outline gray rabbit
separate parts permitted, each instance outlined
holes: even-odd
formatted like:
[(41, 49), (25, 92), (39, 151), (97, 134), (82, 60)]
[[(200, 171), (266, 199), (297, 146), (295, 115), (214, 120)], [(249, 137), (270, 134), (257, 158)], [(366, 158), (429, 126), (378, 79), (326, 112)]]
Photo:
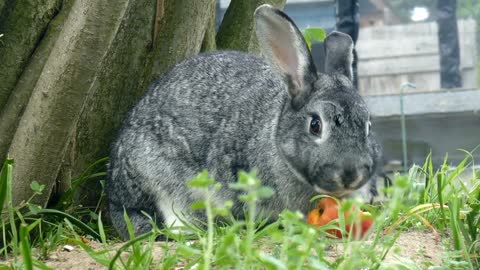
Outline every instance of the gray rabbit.
[(263, 184), (275, 189), (275, 195), (259, 204), (259, 210), (274, 217), (285, 209), (299, 210), (305, 213), (312, 208), (309, 199), (318, 194), (328, 194), (339, 197), (349, 196), (361, 188), (375, 192), (374, 177), (380, 150), (370, 129), (370, 116), (366, 105), (352, 85), (352, 39), (343, 33), (333, 32), (326, 39), (325, 74), (317, 73), (310, 53), (301, 33), (290, 18), (282, 12), (268, 5), (263, 5), (255, 11), (255, 30), (264, 59), (248, 54), (232, 51), (219, 51), (200, 55), (177, 64), (150, 87), (146, 94), (128, 115), (111, 150), (107, 187), (109, 209), (113, 224), (122, 238), (127, 240), (128, 234), (123, 216), (125, 210), (132, 222), (137, 235), (151, 229), (151, 222), (142, 212), (156, 218), (159, 225), (182, 225), (176, 214), (199, 215), (188, 208), (192, 202), (203, 199), (203, 194), (198, 190), (188, 188), (185, 183), (206, 168), (211, 176), (223, 184), (223, 189), (214, 192), (213, 203), (221, 204), (227, 200), (234, 201), (232, 213), (237, 216), (243, 215), (243, 204), (237, 200), (238, 192), (228, 188), (228, 183), (236, 182), (238, 170), (250, 171), (255, 168)]

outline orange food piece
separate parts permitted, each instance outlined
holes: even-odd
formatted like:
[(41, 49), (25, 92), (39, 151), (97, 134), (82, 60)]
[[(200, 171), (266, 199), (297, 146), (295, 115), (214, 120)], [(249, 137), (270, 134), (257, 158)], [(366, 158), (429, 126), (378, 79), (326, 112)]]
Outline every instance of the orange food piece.
[[(323, 226), (329, 223), (333, 220), (338, 219), (338, 205), (336, 200), (329, 197), (320, 199), (317, 207), (309, 212), (307, 218), (307, 223), (318, 227)], [(356, 220), (350, 220), (350, 211), (345, 211), (344, 216), (347, 223), (345, 226), (347, 233), (352, 232), (354, 236), (362, 238), (370, 228), (373, 224), (373, 218), (369, 212), (364, 212), (360, 211)], [(339, 238), (343, 237), (342, 232), (338, 229), (330, 229), (325, 232), (330, 234)], [(360, 233), (357, 232), (360, 230)]]

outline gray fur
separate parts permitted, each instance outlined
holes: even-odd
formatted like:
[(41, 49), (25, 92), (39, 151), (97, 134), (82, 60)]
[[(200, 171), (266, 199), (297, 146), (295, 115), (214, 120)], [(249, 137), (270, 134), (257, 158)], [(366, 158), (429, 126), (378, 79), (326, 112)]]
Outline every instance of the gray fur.
[[(287, 33), (297, 46), (287, 46), (284, 52), (306, 60), (300, 68), (293, 68), (286, 71), (274, 65), (283, 59), (272, 57), (270, 40), (277, 39), (259, 37), (261, 49), (268, 60), (240, 52), (224, 51), (203, 54), (179, 63), (152, 85), (144, 96), (128, 115), (111, 150), (107, 187), (110, 214), (114, 225), (122, 238), (127, 239), (128, 235), (123, 216), (124, 208), (133, 223), (136, 233), (142, 233), (151, 229), (150, 221), (140, 211), (144, 211), (166, 225), (179, 224), (174, 213), (202, 216), (189, 210), (189, 204), (203, 198), (203, 194), (186, 186), (186, 182), (198, 174), (202, 169), (207, 168), (210, 175), (223, 184), (223, 188), (214, 194), (214, 201), (219, 204), (227, 200), (234, 200), (233, 215), (242, 216), (244, 207), (236, 198), (238, 194), (228, 188), (228, 183), (235, 183), (238, 170), (249, 171), (256, 168), (263, 184), (272, 187), (276, 192), (273, 198), (263, 201), (258, 208), (275, 218), (283, 209), (299, 210), (305, 213), (311, 208), (309, 199), (320, 192), (346, 197), (367, 183), (374, 173), (379, 150), (372, 133), (366, 134), (369, 115), (366, 105), (353, 87), (350, 79), (341, 73), (317, 74), (303, 39), (296, 27), (286, 15), (264, 4), (256, 12), (257, 35), (278, 34), (278, 24), (273, 26), (267, 21), (274, 21), (295, 30)], [(324, 124), (324, 132), (321, 136), (313, 135), (309, 128), (312, 114), (320, 115)], [(354, 186), (348, 186), (355, 179)]]
[(334, 73), (342, 74), (346, 76), (353, 81), (353, 72), (352, 68), (353, 60), (353, 41), (350, 36), (344, 34), (339, 32), (333, 32), (325, 38), (324, 44), (326, 51), (325, 58), (325, 72), (328, 74), (336, 74)]

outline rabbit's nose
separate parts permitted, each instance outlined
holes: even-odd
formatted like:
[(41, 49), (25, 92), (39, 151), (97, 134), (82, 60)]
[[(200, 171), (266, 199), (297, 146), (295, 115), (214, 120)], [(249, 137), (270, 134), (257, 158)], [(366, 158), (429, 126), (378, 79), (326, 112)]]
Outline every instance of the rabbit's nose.
[(363, 183), (366, 178), (368, 178), (371, 173), (372, 167), (371, 160), (366, 159), (360, 162), (356, 162), (351, 160), (347, 160), (343, 165), (343, 171), (341, 175), (342, 183), (344, 188), (349, 189), (354, 189), (358, 188)]
[(357, 182), (357, 174), (358, 176), (357, 169), (352, 167), (350, 168), (345, 168), (343, 172), (343, 175), (342, 180), (344, 188), (350, 188), (352, 187), (354, 182)]
[(343, 173), (342, 177), (342, 181), (344, 188), (349, 189), (357, 189), (364, 181), (368, 176), (369, 172), (370, 169), (368, 165), (358, 166), (345, 167)]

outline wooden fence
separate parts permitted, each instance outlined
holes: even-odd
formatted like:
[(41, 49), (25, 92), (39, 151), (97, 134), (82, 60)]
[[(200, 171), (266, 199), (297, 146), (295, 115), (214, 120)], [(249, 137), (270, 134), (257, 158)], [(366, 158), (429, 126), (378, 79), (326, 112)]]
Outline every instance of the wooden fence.
[[(401, 84), (408, 81), (416, 84), (418, 91), (434, 91), (440, 89), (440, 68), (437, 31), (437, 26), (436, 22), (386, 26), (363, 28), (360, 30), (359, 39), (356, 46), (359, 58), (358, 66), (359, 84), (360, 92), (364, 95), (381, 95), (398, 93)], [(478, 88), (476, 67), (477, 63), (476, 48), (476, 26), (474, 20), (458, 20), (461, 61), (460, 67), (463, 84), (463, 88)]]

